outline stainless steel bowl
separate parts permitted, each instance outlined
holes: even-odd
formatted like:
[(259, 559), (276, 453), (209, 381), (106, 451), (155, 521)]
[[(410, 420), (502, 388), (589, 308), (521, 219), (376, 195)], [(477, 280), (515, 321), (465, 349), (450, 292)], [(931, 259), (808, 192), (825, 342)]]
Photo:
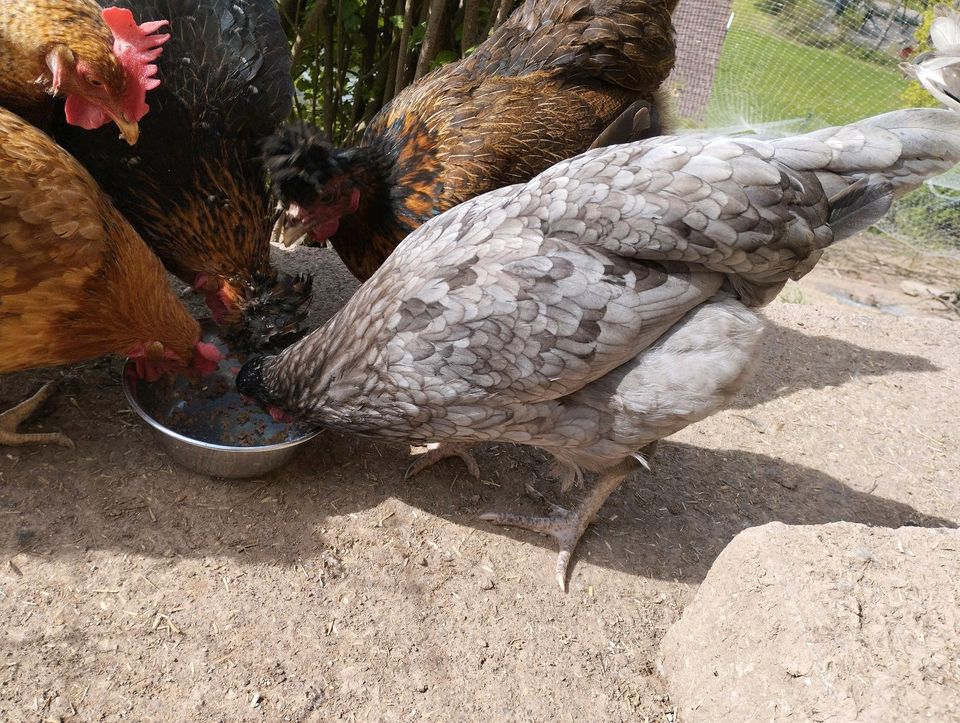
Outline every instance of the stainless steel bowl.
[[(136, 378), (134, 361), (128, 360), (124, 368), (122, 386), (129, 405), (149, 427), (160, 445), (175, 462), (197, 473), (226, 478), (246, 478), (262, 476), (278, 468), (290, 460), (320, 431), (296, 424), (277, 422), (253, 403), (243, 401), (234, 386), (234, 377), (240, 362), (227, 354), (214, 373), (203, 378), (202, 384), (192, 383), (184, 377), (166, 377), (155, 384)], [(212, 326), (204, 323), (204, 340), (216, 344), (223, 354), (229, 353), (216, 336)]]

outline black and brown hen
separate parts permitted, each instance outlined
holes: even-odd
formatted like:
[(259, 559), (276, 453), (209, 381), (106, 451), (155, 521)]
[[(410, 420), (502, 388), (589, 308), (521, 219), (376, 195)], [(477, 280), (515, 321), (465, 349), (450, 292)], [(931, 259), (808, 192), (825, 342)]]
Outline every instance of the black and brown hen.
[(135, 148), (124, 148), (110, 132), (78, 133), (66, 125), (57, 129), (57, 139), (86, 166), (171, 272), (204, 294), (215, 318), (232, 326), (239, 326), (251, 342), (277, 341), (294, 332), (306, 313), (312, 281), (284, 274), (271, 267), (269, 241), (275, 217), (258, 145), (286, 119), (293, 105), (289, 47), (272, 0), (123, 0), (103, 3), (131, 9), (139, 20), (168, 19), (170, 37), (158, 62), (161, 86), (151, 93), (151, 112), (142, 122), (142, 138)]
[(318, 129), (302, 123), (286, 126), (264, 144), (268, 170), (294, 222), (288, 241), (308, 233), (313, 242), (329, 241), (350, 271), (361, 280), (369, 278), (403, 238), (428, 219), (468, 199), (502, 186), (527, 180), (554, 163), (586, 150), (602, 131), (635, 102), (642, 101), (661, 111), (658, 90), (674, 65), (675, 45), (671, 16), (677, 0), (527, 0), (467, 58), (440, 68), (407, 88), (373, 118), (357, 148), (333, 148)]

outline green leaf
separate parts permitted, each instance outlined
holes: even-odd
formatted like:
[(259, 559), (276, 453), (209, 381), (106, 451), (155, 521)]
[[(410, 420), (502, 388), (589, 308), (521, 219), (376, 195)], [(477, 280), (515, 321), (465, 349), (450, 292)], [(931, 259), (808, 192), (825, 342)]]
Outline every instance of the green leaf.
[(422, 23), (413, 28), (411, 35), (411, 45), (416, 45), (422, 42), (425, 35), (426, 29), (425, 23)]

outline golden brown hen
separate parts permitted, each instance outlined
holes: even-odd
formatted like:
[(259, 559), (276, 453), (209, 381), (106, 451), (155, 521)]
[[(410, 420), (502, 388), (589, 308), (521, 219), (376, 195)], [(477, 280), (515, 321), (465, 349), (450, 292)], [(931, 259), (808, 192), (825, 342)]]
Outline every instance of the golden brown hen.
[(66, 97), (66, 121), (87, 129), (97, 128), (113, 120), (129, 144), (136, 143), (139, 134), (138, 122), (148, 110), (145, 100), (146, 92), (160, 82), (152, 77), (157, 68), (152, 63), (159, 55), (167, 36), (156, 33), (166, 21), (137, 25), (130, 12), (113, 9), (102, 11), (94, 0), (18, 0), (0, 3), (0, 104), (39, 126), (46, 127), (53, 108), (52, 96)]
[[(137, 359), (138, 373), (154, 380), (163, 370), (191, 366), (201, 372), (210, 371), (220, 353), (200, 340), (200, 328), (171, 290), (162, 264), (100, 190), (88, 172), (43, 133), (10, 112), (0, 109), (0, 372), (71, 363), (115, 352)], [(49, 392), (46, 386), (35, 399), (0, 416), (0, 445), (39, 441), (70, 444), (63, 435), (17, 435), (16, 427)]]
[(470, 57), (441, 68), (406, 89), (372, 120), (358, 148), (333, 149), (313, 126), (289, 125), (265, 143), (267, 166), (284, 202), (297, 222), (293, 236), (308, 230), (313, 242), (329, 240), (351, 272), (362, 280), (369, 277), (405, 236), (434, 215), (489, 190), (527, 180), (552, 164), (587, 149), (605, 128), (638, 99), (657, 106), (659, 88), (673, 66), (675, 46), (671, 15), (677, 0), (526, 0)]

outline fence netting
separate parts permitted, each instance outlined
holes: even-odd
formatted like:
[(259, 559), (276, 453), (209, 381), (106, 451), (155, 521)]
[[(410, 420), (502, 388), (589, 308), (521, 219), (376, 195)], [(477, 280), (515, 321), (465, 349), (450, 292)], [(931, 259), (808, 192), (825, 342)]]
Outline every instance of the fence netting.
[[(668, 87), (675, 100), (676, 121), (680, 126), (776, 136), (840, 124), (898, 108), (937, 104), (919, 85), (908, 80), (898, 65), (925, 49), (933, 3), (913, 0), (681, 0), (674, 18), (678, 42), (678, 61)], [(960, 246), (960, 173), (956, 169), (898, 201), (880, 229), (910, 244), (957, 250)]]

